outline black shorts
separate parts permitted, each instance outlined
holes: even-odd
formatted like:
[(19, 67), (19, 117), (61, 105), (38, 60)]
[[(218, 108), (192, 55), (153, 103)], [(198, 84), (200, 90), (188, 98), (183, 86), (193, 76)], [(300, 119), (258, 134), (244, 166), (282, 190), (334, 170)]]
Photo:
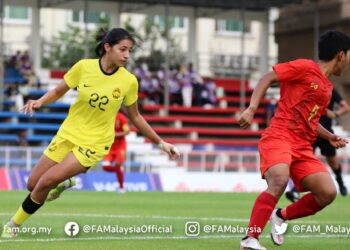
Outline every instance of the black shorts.
[(322, 155), (327, 157), (331, 157), (336, 155), (336, 148), (331, 145), (328, 140), (323, 139), (321, 138), (317, 138), (317, 139), (313, 145), (314, 150), (314, 152), (316, 148), (319, 147)]

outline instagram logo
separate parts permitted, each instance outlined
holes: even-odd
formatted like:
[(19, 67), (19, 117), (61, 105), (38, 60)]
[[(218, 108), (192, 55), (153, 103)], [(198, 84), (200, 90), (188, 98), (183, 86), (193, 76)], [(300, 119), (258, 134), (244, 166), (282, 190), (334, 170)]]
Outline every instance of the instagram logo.
[(200, 226), (199, 222), (193, 221), (188, 221), (190, 222), (186, 222), (185, 227), (185, 235), (191, 237), (198, 236), (200, 233)]

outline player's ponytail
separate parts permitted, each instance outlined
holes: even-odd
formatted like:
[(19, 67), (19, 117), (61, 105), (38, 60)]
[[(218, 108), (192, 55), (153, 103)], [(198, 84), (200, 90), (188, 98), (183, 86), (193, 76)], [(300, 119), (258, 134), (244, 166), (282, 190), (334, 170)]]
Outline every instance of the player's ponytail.
[(126, 30), (121, 28), (113, 28), (113, 29), (107, 32), (102, 29), (101, 29), (99, 34), (96, 36), (96, 40), (98, 43), (95, 49), (95, 51), (98, 57), (102, 57), (106, 52), (104, 48), (104, 44), (107, 43), (111, 46), (117, 44), (122, 40), (127, 39), (131, 41), (135, 44), (135, 40), (131, 34)]

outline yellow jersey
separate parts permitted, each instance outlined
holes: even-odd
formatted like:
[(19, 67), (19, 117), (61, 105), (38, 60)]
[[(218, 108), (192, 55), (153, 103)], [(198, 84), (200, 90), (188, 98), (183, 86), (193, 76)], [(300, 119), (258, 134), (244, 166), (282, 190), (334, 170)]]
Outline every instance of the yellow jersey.
[(74, 104), (70, 107), (68, 115), (62, 124), (57, 134), (77, 145), (93, 149), (99, 152), (107, 152), (114, 140), (114, 130), (115, 118), (122, 104), (129, 106), (135, 103), (138, 97), (138, 82), (135, 76), (123, 67), (119, 67), (115, 72), (109, 73), (104, 72), (101, 66), (99, 59), (83, 59), (78, 62), (64, 75), (64, 79), (67, 85), (71, 88), (76, 88), (78, 92), (78, 96)]

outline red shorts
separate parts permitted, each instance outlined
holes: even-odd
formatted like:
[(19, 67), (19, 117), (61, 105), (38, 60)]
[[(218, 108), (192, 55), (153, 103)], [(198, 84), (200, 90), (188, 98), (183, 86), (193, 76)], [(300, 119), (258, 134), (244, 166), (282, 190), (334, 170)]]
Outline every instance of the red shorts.
[(262, 178), (263, 178), (266, 171), (271, 167), (277, 164), (282, 163), (288, 164), (290, 169), (290, 177), (293, 181), (298, 191), (305, 191), (301, 185), (300, 182), (303, 178), (309, 175), (320, 172), (328, 172), (326, 167), (314, 154), (311, 146), (305, 146), (299, 147), (290, 142), (286, 141), (285, 138), (279, 138), (272, 136), (263, 136), (258, 145), (260, 156), (260, 166)]
[(125, 161), (126, 151), (126, 143), (118, 143), (118, 145), (115, 144), (117, 143), (114, 143), (109, 152), (104, 158), (103, 161), (112, 162), (116, 162), (117, 164), (121, 164)]

